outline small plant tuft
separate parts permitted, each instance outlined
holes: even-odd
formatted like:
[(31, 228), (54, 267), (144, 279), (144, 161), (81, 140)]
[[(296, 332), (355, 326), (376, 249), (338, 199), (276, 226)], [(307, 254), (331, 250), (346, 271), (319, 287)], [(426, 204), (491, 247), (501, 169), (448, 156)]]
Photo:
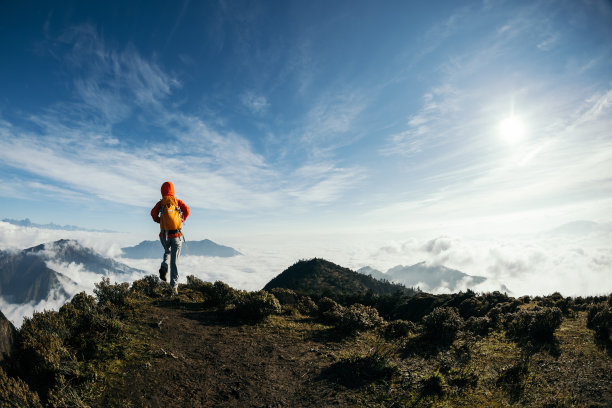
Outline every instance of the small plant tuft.
[(442, 396), (444, 393), (444, 376), (438, 371), (429, 376), (424, 378), (420, 381), (421, 391), (422, 394), (428, 396)]

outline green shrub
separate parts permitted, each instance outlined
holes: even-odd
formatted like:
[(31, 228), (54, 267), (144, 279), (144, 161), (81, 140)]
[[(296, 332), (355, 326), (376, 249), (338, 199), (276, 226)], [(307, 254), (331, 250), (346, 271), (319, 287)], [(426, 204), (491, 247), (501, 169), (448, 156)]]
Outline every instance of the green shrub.
[(211, 306), (222, 307), (226, 307), (234, 305), (242, 295), (241, 292), (231, 287), (227, 284), (221, 281), (216, 281), (212, 286), (204, 285), (204, 289), (203, 293), (206, 298), (206, 303)]
[(116, 307), (121, 307), (126, 305), (129, 292), (129, 283), (126, 282), (122, 283), (117, 283), (111, 284), (109, 278), (103, 278), (100, 282), (95, 284), (94, 292), (100, 304), (109, 303)]
[(494, 307), (489, 310), (486, 315), (490, 320), (491, 324), (491, 329), (495, 329), (499, 327), (500, 327), (503, 322), (503, 318), (504, 316), (500, 307)]
[(283, 288), (274, 288), (270, 290), (270, 293), (276, 297), (282, 306), (288, 305), (292, 306), (296, 306), (298, 302), (298, 296), (295, 291), (289, 289)]
[(384, 333), (386, 338), (391, 339), (395, 339), (407, 336), (412, 332), (416, 332), (416, 324), (412, 322), (404, 320), (399, 319), (387, 323)]
[(612, 330), (612, 308), (606, 303), (602, 303), (591, 306), (589, 309), (587, 316), (587, 328), (593, 330), (596, 340), (600, 340), (605, 342), (609, 341)]
[(506, 329), (510, 337), (521, 340), (532, 340), (542, 342), (551, 341), (554, 337), (554, 331), (559, 327), (562, 322), (563, 317), (560, 309), (556, 307), (537, 307), (533, 309), (524, 309), (506, 316)]
[(317, 313), (318, 311), (318, 307), (316, 303), (308, 296), (301, 296), (298, 301), (297, 306), (297, 310), (301, 313), (305, 315), (312, 315)]
[(492, 322), (490, 318), (486, 316), (480, 317), (474, 317), (472, 316), (465, 321), (464, 329), (473, 333), (480, 336), (486, 336), (492, 328)]
[(236, 303), (236, 311), (240, 317), (251, 320), (261, 320), (272, 314), (279, 314), (281, 311), (281, 305), (274, 295), (266, 291), (251, 292), (247, 292), (240, 297)]
[(62, 362), (67, 361), (74, 360), (75, 356), (64, 346), (64, 342), (68, 337), (70, 333), (63, 320), (57, 312), (49, 311), (42, 312), (34, 312), (32, 318), (25, 318), (19, 333), (18, 349), (23, 367), (27, 372), (44, 377), (48, 376), (49, 381), (54, 381), (54, 373), (59, 369)]
[(398, 372), (397, 366), (391, 362), (390, 358), (391, 354), (390, 350), (379, 346), (364, 354), (353, 354), (345, 358), (341, 359), (328, 368), (324, 370), (324, 374), (334, 377), (340, 383), (348, 387), (357, 388), (370, 383), (388, 381)]
[(454, 339), (463, 322), (456, 308), (452, 307), (437, 307), (429, 314), (423, 317), (422, 323), (424, 336), (437, 343), (446, 344), (450, 344)]
[(55, 408), (73, 407), (76, 408), (87, 408), (90, 406), (83, 402), (77, 390), (70, 385), (63, 375), (59, 375), (57, 383), (50, 391), (47, 400), (47, 406)]
[(187, 282), (186, 287), (193, 290), (199, 290), (209, 282), (206, 282), (193, 275), (188, 275), (186, 278)]
[(461, 316), (466, 319), (473, 316), (477, 317), (485, 315), (488, 309), (487, 305), (477, 298), (472, 297), (462, 301), (458, 306), (458, 310)]
[[(167, 296), (171, 294), (171, 288), (163, 283), (158, 276), (154, 275), (148, 275), (141, 279), (133, 282), (131, 288), (131, 292), (137, 295), (143, 296), (151, 298), (157, 298)], [(189, 276), (188, 279), (189, 282)]]
[(385, 320), (380, 316), (375, 308), (356, 303), (348, 307), (344, 308), (335, 323), (337, 328), (345, 331), (351, 333), (361, 330), (368, 330), (381, 325)]
[(345, 308), (333, 300), (326, 297), (324, 297), (319, 300), (318, 304), (318, 308), (319, 318), (324, 322), (330, 324), (336, 324), (341, 318)]
[(526, 295), (519, 297), (517, 300), (523, 304), (527, 304), (531, 302), (531, 297), (527, 295)]
[(31, 391), (28, 385), (24, 381), (17, 377), (9, 377), (0, 366), (0, 406), (8, 408), (24, 408), (29, 407), (33, 408), (38, 407), (42, 407), (39, 397), (36, 393)]

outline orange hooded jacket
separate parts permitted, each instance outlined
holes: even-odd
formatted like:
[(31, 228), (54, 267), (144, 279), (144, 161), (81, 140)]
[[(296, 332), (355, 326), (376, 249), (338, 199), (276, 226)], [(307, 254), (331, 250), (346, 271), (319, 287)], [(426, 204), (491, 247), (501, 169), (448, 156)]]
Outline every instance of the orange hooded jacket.
[[(161, 193), (162, 197), (169, 196), (174, 196), (174, 185), (170, 182), (164, 182), (161, 187)], [(185, 221), (189, 215), (190, 211), (189, 207), (182, 201), (177, 198), (177, 202), (180, 209), (183, 217), (183, 221)], [(156, 204), (151, 211), (151, 216), (155, 222), (160, 223), (160, 219), (159, 215), (161, 204), (161, 200)], [(181, 236), (180, 232), (173, 234), (169, 234), (167, 238), (175, 238)], [(161, 231), (160, 234), (161, 237)]]

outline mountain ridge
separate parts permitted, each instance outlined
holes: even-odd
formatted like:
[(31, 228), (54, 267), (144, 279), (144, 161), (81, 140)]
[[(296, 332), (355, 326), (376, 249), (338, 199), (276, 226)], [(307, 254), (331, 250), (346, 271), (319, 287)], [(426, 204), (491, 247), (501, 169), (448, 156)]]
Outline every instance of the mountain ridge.
[[(207, 256), (226, 257), (230, 257), (242, 255), (240, 252), (230, 247), (218, 244), (208, 239), (197, 241), (187, 241), (184, 243), (181, 251), (183, 255)], [(163, 252), (160, 242), (156, 241), (145, 240), (134, 246), (122, 248), (123, 258), (136, 259), (143, 259), (160, 258)]]
[(360, 268), (357, 272), (375, 277), (383, 277), (392, 282), (400, 283), (409, 287), (424, 286), (420, 289), (427, 290), (434, 290), (440, 288), (447, 288), (453, 291), (460, 289), (459, 285), (464, 283), (468, 287), (473, 287), (485, 281), (486, 277), (470, 275), (455, 269), (449, 268), (443, 265), (430, 265), (423, 261), (416, 264), (408, 266), (398, 265), (389, 269), (384, 273), (369, 266)]
[(144, 272), (108, 258), (104, 257), (90, 248), (83, 246), (77, 240), (62, 239), (57, 241), (40, 244), (20, 251), (0, 251), (0, 293), (7, 302), (20, 304), (45, 300), (58, 300), (68, 298), (69, 294), (65, 287), (66, 282), (76, 285), (69, 277), (52, 268), (51, 263), (80, 265), (85, 271), (104, 276), (111, 274), (120, 275), (131, 275)]

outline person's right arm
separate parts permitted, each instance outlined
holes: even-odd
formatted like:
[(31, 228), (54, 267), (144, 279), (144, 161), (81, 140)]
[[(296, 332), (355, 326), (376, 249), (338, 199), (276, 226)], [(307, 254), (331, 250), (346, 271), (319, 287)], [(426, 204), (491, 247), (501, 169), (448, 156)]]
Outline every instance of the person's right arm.
[(160, 219), (159, 214), (161, 204), (161, 200), (157, 202), (157, 203), (153, 208), (151, 211), (151, 216), (154, 222), (155, 221), (156, 223), (160, 223)]

